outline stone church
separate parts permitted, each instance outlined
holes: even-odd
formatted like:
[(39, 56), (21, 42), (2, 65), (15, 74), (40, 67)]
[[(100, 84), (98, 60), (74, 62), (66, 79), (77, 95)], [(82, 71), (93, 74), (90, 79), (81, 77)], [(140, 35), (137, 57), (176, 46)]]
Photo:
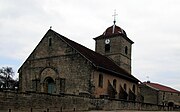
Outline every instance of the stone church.
[(114, 23), (114, 24), (106, 29), (100, 36), (94, 38), (95, 42), (95, 51), (92, 50), (80, 44), (75, 42), (60, 34), (50, 29), (47, 32), (36, 47), (29, 56), (23, 64), (18, 70), (19, 74), (19, 90), (22, 92), (26, 92), (30, 91), (42, 93), (55, 94), (59, 94), (88, 95), (89, 97), (102, 98), (106, 97), (111, 98), (118, 99), (131, 100), (135, 101), (139, 91), (138, 86), (139, 80), (131, 74), (131, 53), (133, 41), (127, 37), (126, 33), (123, 29), (118, 26)]

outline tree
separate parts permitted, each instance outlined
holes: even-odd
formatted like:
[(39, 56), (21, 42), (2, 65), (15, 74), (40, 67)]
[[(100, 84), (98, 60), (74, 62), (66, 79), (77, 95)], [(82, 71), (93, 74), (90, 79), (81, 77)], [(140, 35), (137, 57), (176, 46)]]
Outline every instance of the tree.
[(0, 89), (16, 89), (18, 86), (18, 81), (13, 79), (14, 73), (13, 69), (10, 67), (2, 67), (0, 70)]

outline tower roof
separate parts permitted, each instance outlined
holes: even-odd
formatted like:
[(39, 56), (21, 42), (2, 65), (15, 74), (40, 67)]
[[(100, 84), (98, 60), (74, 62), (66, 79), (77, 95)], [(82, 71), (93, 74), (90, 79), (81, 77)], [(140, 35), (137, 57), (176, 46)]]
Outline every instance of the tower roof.
[(106, 29), (103, 34), (93, 39), (96, 40), (101, 39), (114, 37), (117, 36), (122, 36), (123, 37), (132, 44), (135, 43), (130, 39), (128, 38), (126, 33), (125, 30), (124, 30), (120, 27), (114, 24), (114, 25), (111, 26)]
[(113, 25), (109, 27), (108, 27), (102, 35), (107, 36), (113, 35), (116, 34), (121, 34), (125, 36), (127, 36), (125, 31), (121, 28), (119, 26)]

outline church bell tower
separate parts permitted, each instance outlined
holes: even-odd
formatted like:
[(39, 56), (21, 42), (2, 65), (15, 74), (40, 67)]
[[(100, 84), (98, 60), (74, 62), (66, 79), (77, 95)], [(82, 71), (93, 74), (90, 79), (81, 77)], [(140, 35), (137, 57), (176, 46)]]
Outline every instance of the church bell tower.
[(134, 42), (128, 38), (126, 33), (123, 29), (118, 26), (116, 26), (116, 22), (114, 19), (114, 24), (105, 30), (105, 32), (101, 35), (93, 39), (96, 41), (95, 50), (97, 52), (108, 57), (114, 61), (120, 67), (125, 70), (129, 73), (131, 74), (131, 55), (132, 45)]

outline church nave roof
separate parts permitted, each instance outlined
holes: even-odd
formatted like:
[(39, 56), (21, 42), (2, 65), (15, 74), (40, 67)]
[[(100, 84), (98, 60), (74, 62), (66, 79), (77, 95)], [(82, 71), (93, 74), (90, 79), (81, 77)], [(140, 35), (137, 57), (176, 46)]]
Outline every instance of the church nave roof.
[(65, 37), (54, 31), (50, 29), (47, 33), (50, 32), (52, 32), (57, 36), (63, 40), (69, 45), (82, 55), (88, 60), (97, 68), (100, 70), (107, 71), (105, 72), (113, 73), (113, 74), (123, 78), (128, 79), (135, 82), (139, 82), (139, 80), (132, 75), (127, 72), (123, 69), (121, 68), (108, 58), (107, 57), (100, 54), (88, 48)]

